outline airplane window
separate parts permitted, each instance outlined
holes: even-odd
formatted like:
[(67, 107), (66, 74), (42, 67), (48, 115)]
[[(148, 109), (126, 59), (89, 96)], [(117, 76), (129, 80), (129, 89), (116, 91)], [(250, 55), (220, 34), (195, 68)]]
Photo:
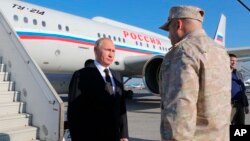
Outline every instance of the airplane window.
[(142, 42), (140, 42), (140, 46), (142, 46)]
[(23, 17), (25, 18), (23, 19), (25, 23), (28, 23), (28, 18), (27, 17)]
[(67, 25), (65, 28), (66, 31), (69, 31), (69, 27)]
[(103, 34), (103, 37), (106, 38), (106, 36), (107, 35)]
[(118, 41), (121, 42), (121, 38), (119, 37), (118, 36)]
[(45, 27), (46, 26), (46, 22), (44, 21), (42, 21), (42, 26)]
[(113, 37), (114, 41), (116, 41), (116, 37), (115, 36)]
[(148, 47), (149, 47), (149, 44), (145, 45)]
[(62, 27), (59, 23), (58, 25), (58, 29), (61, 30), (62, 30)]
[(100, 33), (97, 33), (97, 35), (100, 39), (101, 36)]
[(155, 49), (155, 45), (153, 45), (154, 50)]
[(136, 40), (136, 45), (138, 45), (138, 42)]
[(112, 36), (108, 35), (108, 38), (111, 39), (111, 37)]
[(126, 42), (124, 38), (123, 39), (124, 44)]
[(18, 16), (17, 15), (13, 15), (15, 16), (13, 17), (14, 21), (18, 21)]
[(36, 25), (37, 25), (37, 20), (35, 19), (33, 19), (33, 24)]

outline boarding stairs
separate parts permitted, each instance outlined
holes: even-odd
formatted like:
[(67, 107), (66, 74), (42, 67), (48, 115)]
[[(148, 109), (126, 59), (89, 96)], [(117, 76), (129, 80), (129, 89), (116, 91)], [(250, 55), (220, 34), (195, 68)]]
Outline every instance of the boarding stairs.
[(1, 58), (0, 60), (0, 141), (36, 141), (37, 137), (37, 132), (38, 128), (30, 126), (32, 118), (32, 115), (25, 113), (25, 103), (20, 101), (20, 92), (15, 90), (14, 82), (10, 80), (11, 76), (10, 73), (5, 71), (6, 65), (2, 63)]
[(33, 59), (20, 40), (14, 29), (0, 10), (0, 60), (0, 141), (38, 141), (36, 140), (45, 141), (63, 141), (64, 121), (64, 106), (63, 102), (49, 82), (43, 72)]

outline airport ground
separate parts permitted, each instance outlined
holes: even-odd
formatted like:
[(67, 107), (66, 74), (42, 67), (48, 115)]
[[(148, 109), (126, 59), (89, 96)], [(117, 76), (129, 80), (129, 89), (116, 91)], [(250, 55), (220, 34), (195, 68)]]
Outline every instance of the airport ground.
[[(135, 93), (133, 97), (133, 99), (127, 99), (126, 102), (127, 102), (128, 120), (129, 131), (130, 141), (160, 141), (160, 98), (161, 97), (150, 94), (148, 91), (144, 90), (132, 89)], [(250, 126), (250, 114), (246, 114), (246, 124)], [(250, 92), (248, 95), (248, 100), (250, 100)], [(65, 98), (61, 98), (64, 100), (65, 102)], [(64, 105), (67, 105), (66, 101)]]
[[(245, 120), (245, 124), (248, 125), (250, 125), (250, 113), (248, 114), (246, 114)], [(247, 93), (248, 101), (250, 105), (250, 93)], [(250, 106), (249, 107), (250, 109)]]
[(129, 131), (130, 141), (159, 141), (160, 139), (160, 98), (159, 96), (155, 96), (151, 94), (144, 90), (134, 90), (135, 92), (133, 99), (128, 99), (127, 101), (128, 121)]

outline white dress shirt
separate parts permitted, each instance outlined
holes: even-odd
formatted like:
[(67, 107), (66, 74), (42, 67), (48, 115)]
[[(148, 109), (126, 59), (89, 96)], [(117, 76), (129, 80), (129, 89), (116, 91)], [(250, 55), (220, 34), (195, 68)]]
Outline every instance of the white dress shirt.
[[(105, 82), (106, 82), (104, 69), (106, 69), (106, 67), (103, 66), (95, 60), (94, 63), (97, 68), (99, 71)], [(109, 70), (109, 74), (111, 79), (113, 91), (115, 91), (115, 85), (113, 77), (111, 72), (108, 66), (107, 69)]]

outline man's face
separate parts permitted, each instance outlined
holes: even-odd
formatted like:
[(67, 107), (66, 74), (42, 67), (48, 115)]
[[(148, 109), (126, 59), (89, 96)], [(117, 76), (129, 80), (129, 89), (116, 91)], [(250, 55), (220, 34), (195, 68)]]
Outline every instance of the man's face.
[(115, 56), (115, 47), (112, 41), (107, 39), (105, 40), (103, 40), (99, 47), (95, 50), (96, 58), (99, 63), (105, 67), (107, 67), (111, 64), (112, 64), (113, 61)]
[(232, 69), (236, 69), (237, 62), (237, 58), (235, 57), (230, 57), (230, 68)]

